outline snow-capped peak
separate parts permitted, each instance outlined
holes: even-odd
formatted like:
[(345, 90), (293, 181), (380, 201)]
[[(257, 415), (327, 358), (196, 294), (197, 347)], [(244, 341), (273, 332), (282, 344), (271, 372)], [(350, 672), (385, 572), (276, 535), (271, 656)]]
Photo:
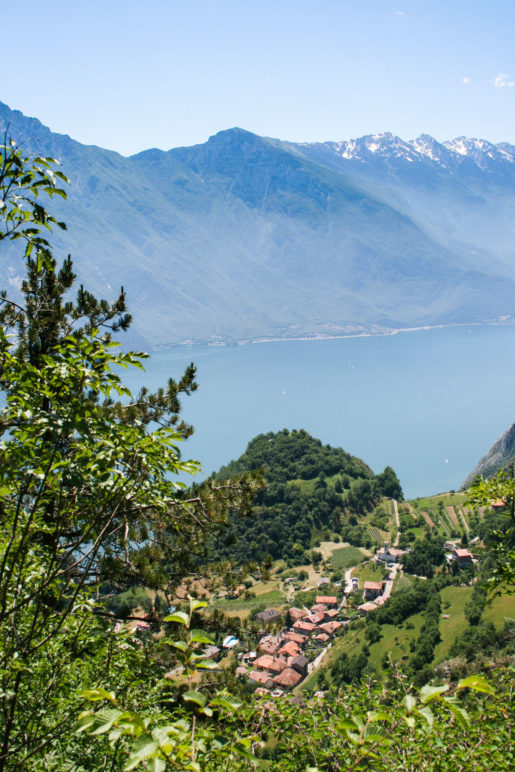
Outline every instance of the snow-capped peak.
[(494, 144), (485, 140), (462, 137), (440, 143), (429, 135), (423, 134), (413, 140), (406, 141), (388, 131), (339, 142), (328, 142), (322, 144), (344, 159), (361, 161), (363, 164), (380, 158), (385, 160), (402, 159), (409, 162), (429, 162), (445, 167), (453, 166), (468, 158), (481, 168), (486, 168), (493, 162), (501, 161), (515, 163), (515, 147), (507, 143)]
[(460, 155), (469, 157), (481, 168), (487, 167), (490, 161), (501, 161), (515, 162), (515, 148), (507, 143), (494, 144), (482, 139), (470, 138), (462, 136), (446, 142), (443, 144), (452, 151)]

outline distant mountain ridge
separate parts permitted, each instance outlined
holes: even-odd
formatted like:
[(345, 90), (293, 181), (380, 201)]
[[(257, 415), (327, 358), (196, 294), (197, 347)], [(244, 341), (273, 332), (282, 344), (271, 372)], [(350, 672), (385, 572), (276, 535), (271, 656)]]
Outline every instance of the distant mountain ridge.
[[(52, 201), (52, 209), (68, 223), (67, 234), (55, 234), (54, 241), (61, 255), (71, 251), (80, 280), (96, 294), (112, 297), (123, 283), (135, 321), (134, 333), (145, 346), (161, 346), (189, 342), (210, 342), (337, 335), (440, 324), (480, 322), (515, 318), (515, 146), (462, 138), (440, 144), (426, 134), (408, 143), (389, 133), (340, 142), (297, 144), (261, 137), (240, 129), (223, 130), (201, 145), (164, 151), (152, 149), (127, 158), (98, 147), (83, 145), (0, 103), (0, 127), (29, 149), (58, 158), (71, 181), (68, 202)], [(18, 255), (13, 249), (2, 263), (3, 283), (15, 290), (22, 274)]]
[(440, 143), (429, 135), (423, 134), (411, 141), (405, 141), (389, 132), (372, 135), (367, 135), (357, 139), (346, 140), (339, 142), (312, 143), (300, 146), (308, 148), (318, 146), (326, 147), (346, 160), (357, 159), (367, 162), (372, 155), (378, 158), (397, 159), (402, 158), (411, 162), (419, 162), (425, 158), (436, 164), (445, 168), (456, 168), (465, 157), (482, 169), (490, 168), (493, 162), (506, 161), (515, 164), (515, 146), (505, 143), (494, 144), (485, 140), (463, 137)]

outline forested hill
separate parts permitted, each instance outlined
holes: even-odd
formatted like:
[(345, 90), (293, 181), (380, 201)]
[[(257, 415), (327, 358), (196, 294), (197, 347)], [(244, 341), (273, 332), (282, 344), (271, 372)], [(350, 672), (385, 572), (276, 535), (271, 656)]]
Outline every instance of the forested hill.
[(217, 475), (217, 479), (223, 479), (255, 469), (264, 468), (267, 480), (271, 482), (283, 482), (299, 479), (310, 480), (322, 473), (328, 476), (342, 474), (354, 478), (373, 478), (374, 474), (371, 468), (362, 460), (346, 452), (341, 448), (333, 448), (329, 445), (324, 445), (304, 430), (295, 430), (289, 431), (283, 428), (282, 432), (262, 434), (250, 441), (246, 450), (240, 458), (221, 468)]
[(213, 554), (219, 558), (228, 558), (236, 562), (261, 561), (268, 556), (274, 559), (282, 558), (293, 565), (312, 561), (311, 549), (319, 540), (337, 535), (355, 544), (366, 546), (369, 538), (366, 530), (358, 524), (359, 515), (364, 514), (379, 502), (382, 496), (402, 497), (402, 489), (394, 471), (389, 467), (377, 476), (365, 462), (338, 448), (323, 444), (303, 430), (284, 431), (259, 435), (251, 441), (243, 455), (220, 470), (215, 478), (222, 480), (254, 469), (263, 468), (268, 485), (259, 495), (251, 518), (243, 518), (234, 513), (224, 539), (213, 544)]

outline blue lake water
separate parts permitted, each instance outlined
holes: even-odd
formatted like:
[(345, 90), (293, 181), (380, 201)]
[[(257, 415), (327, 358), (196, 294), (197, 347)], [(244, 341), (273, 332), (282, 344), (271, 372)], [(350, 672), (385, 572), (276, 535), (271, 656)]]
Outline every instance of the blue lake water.
[(195, 426), (195, 435), (182, 446), (183, 457), (200, 459), (204, 476), (241, 454), (256, 434), (288, 428), (303, 428), (319, 439), (362, 458), (378, 473), (388, 464), (396, 470), (407, 497), (428, 495), (459, 487), (480, 458), (515, 419), (515, 326), (470, 326), (407, 332), (389, 336), (365, 337), (331, 340), (270, 342), (236, 347), (185, 346), (153, 353), (144, 375), (133, 371), (124, 379), (132, 389), (144, 383), (154, 389), (169, 377), (179, 378), (185, 366), (193, 360), (198, 368), (199, 390), (183, 400), (183, 417)]

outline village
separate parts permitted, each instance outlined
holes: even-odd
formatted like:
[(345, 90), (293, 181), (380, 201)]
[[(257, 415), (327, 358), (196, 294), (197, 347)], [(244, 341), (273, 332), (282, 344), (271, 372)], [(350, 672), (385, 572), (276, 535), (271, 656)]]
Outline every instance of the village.
[[(329, 579), (321, 578), (318, 582), (320, 594), (316, 594), (313, 605), (303, 607), (291, 606), (286, 609), (267, 608), (256, 614), (255, 621), (261, 625), (256, 649), (247, 650), (235, 635), (228, 635), (223, 641), (222, 648), (229, 652), (233, 651), (237, 660), (236, 675), (249, 679), (258, 695), (269, 695), (278, 697), (299, 686), (321, 663), (333, 643), (336, 636), (341, 635), (343, 627), (358, 616), (364, 616), (388, 602), (398, 573), (402, 571), (400, 561), (407, 550), (390, 547), (386, 541), (371, 560), (363, 562), (384, 568), (389, 572), (383, 581), (364, 581), (360, 589), (357, 576), (352, 576), (358, 566), (350, 567), (345, 573), (345, 580), (339, 583), (339, 594), (324, 595), (321, 588), (328, 583)], [(455, 543), (449, 541), (446, 545), (450, 550), (447, 559), (461, 567), (468, 565), (473, 559), (469, 551), (458, 548)], [(213, 646), (205, 650), (205, 656), (217, 660), (221, 653), (220, 648)]]
[[(340, 593), (329, 595), (317, 594), (313, 605), (301, 607), (292, 606), (283, 611), (273, 608), (268, 608), (258, 613), (255, 618), (260, 626), (260, 635), (256, 649), (236, 652), (237, 662), (236, 675), (248, 678), (256, 688), (256, 694), (269, 694), (279, 696), (296, 687), (320, 664), (324, 656), (343, 627), (359, 614), (363, 616), (387, 601), (390, 596), (404, 550), (390, 548), (386, 542), (370, 562), (387, 567), (390, 571), (385, 581), (364, 581), (362, 590), (358, 589), (358, 578), (351, 575), (357, 566), (350, 567), (345, 573), (345, 581), (340, 583)], [(230, 650), (241, 648), (239, 640), (234, 635), (224, 638), (223, 648)], [(216, 647), (208, 647), (205, 651), (205, 656), (217, 659), (221, 651)], [(322, 577), (318, 583), (320, 588), (329, 582)], [(357, 606), (356, 599), (362, 591), (362, 603)]]
[[(390, 546), (386, 541), (374, 555), (347, 569), (342, 580), (332, 584), (327, 576), (316, 579), (317, 591), (313, 601), (313, 588), (308, 582), (296, 595), (298, 605), (264, 608), (253, 617), (260, 628), (252, 646), (232, 634), (226, 635), (220, 645), (208, 645), (203, 652), (205, 657), (215, 661), (224, 660), (224, 668), (230, 661), (236, 664), (235, 675), (249, 680), (257, 695), (268, 695), (279, 697), (297, 687), (320, 666), (336, 637), (342, 634), (345, 625), (376, 610), (389, 601), (397, 579), (403, 574), (401, 563), (402, 558), (409, 550)], [(464, 568), (476, 561), (471, 552), (458, 546), (457, 540), (449, 540), (443, 545), (448, 551), (446, 558), (448, 564), (456, 563), (457, 568)], [(134, 629), (142, 633), (153, 629), (149, 617), (136, 621)], [(385, 578), (359, 580), (358, 576), (368, 565), (374, 573), (378, 572)], [(297, 578), (289, 577), (283, 581), (291, 590), (298, 584)], [(301, 605), (298, 599), (305, 593), (311, 602)], [(168, 677), (179, 675), (183, 668), (179, 667), (169, 673)], [(324, 587), (334, 594), (322, 594)]]

